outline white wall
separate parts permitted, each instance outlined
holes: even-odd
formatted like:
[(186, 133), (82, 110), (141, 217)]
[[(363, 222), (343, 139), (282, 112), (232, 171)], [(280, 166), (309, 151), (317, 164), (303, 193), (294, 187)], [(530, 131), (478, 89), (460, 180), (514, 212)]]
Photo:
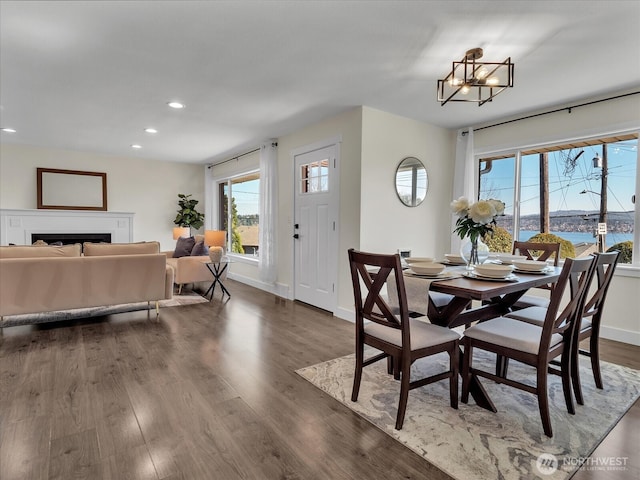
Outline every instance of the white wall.
[(200, 211), (204, 213), (204, 185), (201, 165), (146, 160), (134, 157), (121, 157), (101, 155), (94, 153), (60, 150), (12, 144), (0, 144), (0, 208), (23, 209), (36, 209), (36, 171), (37, 167), (103, 172), (107, 172), (107, 199), (108, 211), (134, 212), (133, 241), (159, 240), (162, 250), (173, 250), (175, 243), (172, 237), (173, 220), (176, 216), (178, 193), (191, 194), (200, 201)]
[[(363, 128), (361, 178), (361, 199), (360, 248), (365, 251), (384, 253), (396, 253), (397, 249), (411, 249), (412, 255), (440, 258), (447, 252), (450, 244), (451, 232), (447, 227), (450, 223), (450, 206), (452, 191), (455, 132), (370, 108), (363, 108)], [(398, 200), (395, 188), (395, 175), (398, 164), (407, 156), (416, 157), (425, 165), (429, 181), (427, 195), (422, 204), (416, 207), (407, 207)]]
[[(478, 154), (511, 149), (515, 146), (525, 146), (551, 142), (561, 143), (581, 137), (614, 133), (623, 130), (640, 130), (640, 95), (631, 96), (572, 109), (571, 113), (565, 111), (533, 118), (474, 132), (475, 153)], [(605, 338), (640, 345), (640, 279), (640, 271), (637, 267), (619, 266), (610, 287), (603, 318), (601, 335)], [(578, 102), (585, 103), (603, 97)], [(636, 219), (636, 230), (640, 223)]]

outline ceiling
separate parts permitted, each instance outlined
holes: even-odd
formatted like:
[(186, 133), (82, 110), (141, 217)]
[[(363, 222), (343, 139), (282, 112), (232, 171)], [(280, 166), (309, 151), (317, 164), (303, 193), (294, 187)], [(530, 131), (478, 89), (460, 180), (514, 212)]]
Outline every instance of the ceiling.
[[(16, 133), (2, 133), (2, 142), (183, 162), (204, 163), (223, 159), (253, 148), (266, 139), (279, 137), (361, 104), (446, 128), (459, 128), (640, 86), (640, 1), (618, 1), (338, 1), (17, 1), (1, 0), (0, 5), (0, 128), (15, 128)], [(435, 84), (468, 49), (482, 46), (485, 61), (502, 61), (510, 56), (515, 64), (515, 86), (481, 107), (471, 103), (438, 104)], [(179, 111), (166, 107), (174, 99), (187, 105)], [(146, 126), (158, 129), (157, 135), (143, 132)]]

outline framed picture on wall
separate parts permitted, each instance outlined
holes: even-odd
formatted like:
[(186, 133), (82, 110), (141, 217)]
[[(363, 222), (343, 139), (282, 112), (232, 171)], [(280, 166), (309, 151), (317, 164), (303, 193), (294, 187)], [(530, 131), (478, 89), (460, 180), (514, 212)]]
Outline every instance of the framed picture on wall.
[(107, 187), (106, 172), (96, 172), (43, 168), (37, 168), (37, 209), (89, 210), (102, 211), (107, 211)]

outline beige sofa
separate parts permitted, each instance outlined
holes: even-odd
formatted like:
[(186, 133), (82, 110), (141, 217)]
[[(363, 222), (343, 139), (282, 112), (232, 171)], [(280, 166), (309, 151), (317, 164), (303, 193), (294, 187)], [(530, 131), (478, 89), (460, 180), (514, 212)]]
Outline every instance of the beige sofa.
[(159, 300), (172, 298), (174, 273), (173, 268), (167, 265), (165, 255), (160, 254), (158, 242), (146, 242), (135, 244), (95, 244), (85, 243), (83, 255), (79, 244), (56, 247), (52, 246), (0, 246), (0, 323), (5, 316), (82, 308), (96, 307), (138, 302), (155, 302), (157, 312)]

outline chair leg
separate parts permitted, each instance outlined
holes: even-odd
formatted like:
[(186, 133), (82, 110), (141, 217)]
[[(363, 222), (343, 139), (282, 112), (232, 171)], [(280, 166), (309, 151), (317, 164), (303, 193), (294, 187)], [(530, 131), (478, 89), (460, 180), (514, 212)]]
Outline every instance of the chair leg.
[[(573, 403), (572, 390), (572, 380), (575, 389), (576, 376), (573, 373), (573, 366), (574, 358), (572, 348), (565, 348), (562, 354), (561, 361), (561, 374), (563, 390), (566, 406), (568, 413), (574, 415), (575, 413), (575, 408)], [(578, 386), (579, 388), (579, 378), (577, 378)]]
[(547, 379), (547, 373), (546, 366), (539, 366), (537, 373), (537, 394), (540, 414), (545, 435), (549, 437), (553, 436), (548, 402)]
[(472, 350), (473, 348), (468, 340), (469, 339), (463, 339), (464, 345), (464, 354), (462, 357), (462, 390), (461, 401), (466, 404), (468, 403), (470, 386), (471, 377), (470, 372), (472, 361)]
[(453, 348), (449, 351), (451, 376), (450, 379), (450, 404), (453, 409), (458, 409), (458, 386), (459, 364), (459, 349), (457, 341)]
[(579, 345), (575, 345), (572, 349), (571, 356), (571, 374), (573, 389), (577, 404), (582, 405), (584, 404), (583, 393), (582, 394), (579, 366)]
[(360, 344), (356, 346), (356, 362), (354, 376), (354, 380), (351, 399), (354, 402), (356, 402), (359, 394), (359, 390), (361, 382), (362, 372), (363, 367), (364, 345)]
[(403, 425), (408, 398), (410, 379), (410, 363), (408, 357), (402, 359), (401, 376), (401, 386), (399, 403), (396, 422), (395, 429), (397, 430), (401, 430)]
[(394, 360), (393, 356), (389, 355), (387, 358), (387, 373), (389, 374), (393, 374), (394, 372)]
[(496, 376), (503, 377), (501, 378), (506, 378), (509, 362), (509, 358), (501, 355), (497, 355), (496, 362)]
[(595, 335), (592, 333), (590, 340), (590, 354), (592, 369), (596, 386), (599, 389), (603, 389), (603, 384), (600, 370), (599, 353), (599, 347), (598, 336), (600, 335)]

